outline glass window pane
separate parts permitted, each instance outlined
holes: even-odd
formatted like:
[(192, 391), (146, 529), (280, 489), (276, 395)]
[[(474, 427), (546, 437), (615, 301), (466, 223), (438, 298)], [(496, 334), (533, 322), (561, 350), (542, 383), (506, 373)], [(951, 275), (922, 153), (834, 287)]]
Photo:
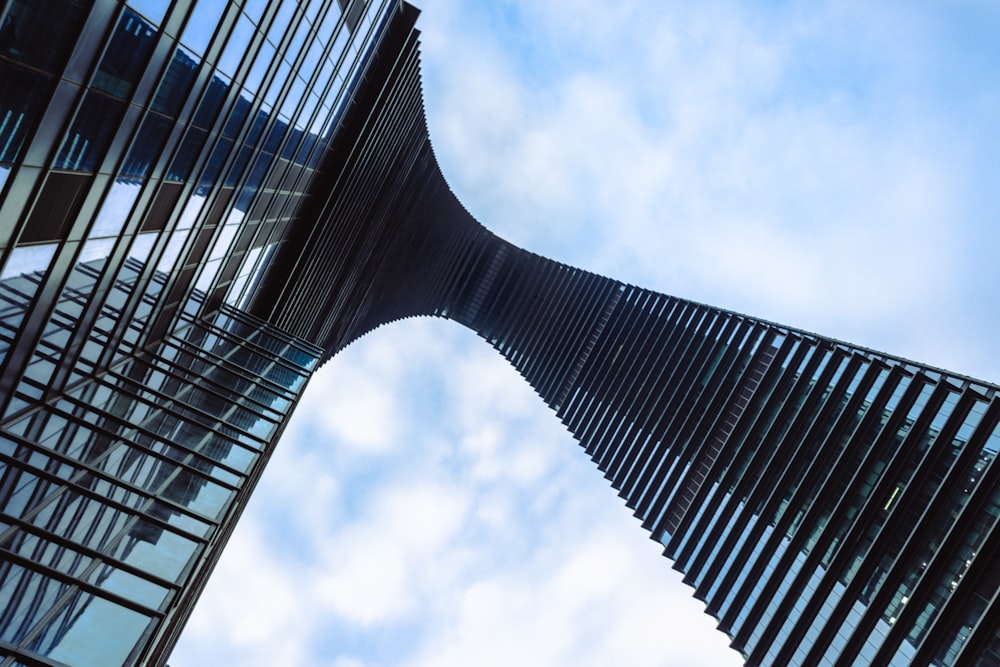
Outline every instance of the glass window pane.
[(0, 608), (3, 612), (5, 622), (0, 628), (0, 640), (12, 643), (18, 643), (37, 622), (38, 618), (46, 612), (41, 603), (50, 602), (67, 589), (68, 585), (60, 583), (48, 577), (15, 564), (10, 564), (6, 569), (2, 587), (0, 587)]
[(188, 19), (181, 37), (181, 42), (199, 54), (203, 54), (213, 35), (227, 5), (227, 0), (199, 0)]
[(240, 63), (245, 55), (256, 29), (246, 16), (241, 15), (232, 33), (229, 37), (223, 52), (218, 61), (217, 68), (231, 77), (235, 75)]
[(227, 80), (219, 76), (214, 76), (197, 109), (192, 124), (209, 130), (218, 118), (219, 111), (229, 92), (230, 85)]
[[(244, 174), (250, 158), (253, 152), (250, 148), (244, 146), (240, 150), (226, 178), (225, 185), (229, 187), (235, 187)], [(237, 206), (245, 210), (247, 202), (245, 197), (241, 197), (238, 201)]]
[(53, 73), (61, 70), (77, 40), (77, 35), (87, 14), (91, 3), (84, 0), (12, 0), (0, 26), (0, 53)]
[(94, 77), (92, 85), (113, 95), (126, 98), (141, 76), (150, 53), (155, 43), (156, 29), (132, 11), (126, 8), (123, 12), (99, 67)]
[(157, 159), (169, 134), (173, 121), (168, 117), (155, 113), (148, 113), (143, 120), (132, 146), (121, 169), (122, 175), (140, 178), (146, 176)]
[(243, 10), (252, 21), (259, 23), (265, 8), (268, 4), (268, 0), (245, 0), (243, 4)]
[(166, 597), (168, 590), (143, 578), (108, 565), (103, 565), (92, 572), (88, 580), (102, 589), (118, 595), (137, 603), (153, 609), (157, 609)]
[(82, 174), (51, 171), (47, 176), (37, 201), (22, 231), (20, 239), (21, 243), (52, 241), (63, 239), (76, 216), (91, 183), (91, 178)]
[(148, 259), (153, 246), (159, 234), (158, 232), (149, 232), (136, 235), (127, 255), (131, 259), (136, 260), (144, 264)]
[(339, 60), (341, 56), (345, 51), (348, 43), (349, 35), (347, 28), (342, 26), (337, 35), (329, 56), (335, 62)]
[(261, 136), (264, 128), (269, 120), (269, 113), (261, 108), (256, 114), (252, 124), (243, 143), (251, 147), (256, 147), (257, 143)]
[(190, 197), (184, 206), (177, 224), (177, 229), (187, 229), (192, 227), (206, 201), (206, 196), (195, 194)]
[[(319, 65), (325, 45), (325, 40), (319, 37), (315, 37), (312, 42), (308, 52), (299, 70), (302, 75), (307, 78), (311, 77)], [(320, 80), (317, 85), (325, 85), (326, 81)]]
[[(315, 22), (324, 0), (310, 0), (306, 12), (306, 17), (311, 23)], [(336, 2), (332, 3), (336, 8)]]
[(195, 542), (150, 522), (140, 519), (130, 530), (128, 539), (121, 539), (111, 555), (129, 565), (136, 567), (152, 575), (170, 581), (176, 581), (198, 548)]
[(90, 90), (86, 95), (71, 128), (64, 139), (54, 164), (58, 168), (85, 171), (94, 171), (107, 146), (113, 137), (125, 108), (125, 102)]
[(305, 42), (306, 37), (309, 31), (309, 23), (305, 21), (300, 21), (293, 37), (286, 50), (286, 57), (289, 61), (293, 61), (297, 59)]
[(93, 267), (95, 262), (100, 261), (103, 267), (103, 261), (109, 257), (113, 248), (116, 238), (112, 237), (110, 238), (93, 239), (86, 241), (80, 253), (79, 260), (80, 263), (90, 263)]
[(29, 130), (39, 118), (44, 102), (50, 91), (51, 78), (43, 74), (6, 62), (0, 61), (0, 162), (13, 162), (17, 160), (26, 135)]
[(263, 146), (263, 150), (269, 153), (275, 153), (286, 135), (289, 128), (287, 123), (283, 119), (279, 118), (272, 126), (266, 138)]
[(338, 2), (331, 2), (326, 14), (318, 31), (319, 36), (323, 39), (328, 39), (332, 34), (341, 15), (340, 7)]
[(263, 42), (255, 58), (254, 63), (244, 82), (244, 89), (252, 93), (257, 93), (262, 82), (265, 72), (274, 59), (275, 51), (274, 47), (268, 42)]
[(91, 229), (90, 238), (117, 236), (121, 230), (141, 189), (141, 182), (129, 179), (117, 179), (110, 189)]
[(261, 185), (273, 158), (273, 155), (268, 153), (260, 153), (257, 160), (252, 168), (245, 186), (248, 190), (256, 190)]
[(222, 131), (223, 136), (230, 139), (235, 139), (242, 128), (244, 122), (248, 116), (252, 103), (252, 99), (248, 97), (246, 93), (241, 92)]
[(292, 82), (292, 86), (285, 98), (279, 113), (287, 119), (292, 119), (296, 107), (306, 95), (306, 83), (299, 77), (295, 77)]
[(159, 0), (128, 0), (128, 5), (144, 16), (149, 21), (158, 26), (170, 4)]
[(272, 80), (268, 90), (265, 96), (265, 102), (269, 105), (273, 106), (279, 93), (289, 78), (291, 70), (290, 66), (285, 61), (281, 61), (278, 66), (278, 70)]
[(175, 52), (152, 103), (152, 108), (156, 111), (175, 117), (182, 107), (195, 76), (196, 70), (200, 61), (195, 55), (179, 47)]
[(45, 244), (41, 245), (24, 246), (13, 249), (0, 275), (0, 279), (4, 280), (26, 274), (43, 271), (47, 269), (56, 249), (57, 244)]
[(268, 30), (267, 34), (267, 38), (273, 45), (279, 45), (290, 23), (296, 8), (296, 4), (295, 0), (284, 0), (281, 7), (278, 12)]
[(199, 185), (205, 187), (213, 185), (217, 182), (220, 173), (226, 159), (233, 145), (233, 141), (226, 139), (220, 139), (212, 153), (199, 180)]
[(221, 267), (221, 259), (207, 261), (195, 285), (195, 289), (203, 292), (208, 290)]
[(215, 520), (235, 492), (189, 471), (182, 469), (163, 492), (164, 496), (209, 519)]
[(190, 127), (167, 173), (167, 180), (187, 181), (195, 162), (208, 135), (207, 131), (194, 127)]
[(234, 223), (228, 221), (221, 231), (209, 256), (209, 260), (213, 260), (220, 259), (226, 255), (239, 228), (239, 219)]
[(80, 667), (104, 667), (123, 664), (151, 621), (149, 617), (93, 595), (80, 592), (76, 599), (70, 601), (56, 617), (50, 620), (41, 636), (32, 643), (32, 648), (37, 652), (50, 658)]
[(156, 271), (161, 272), (171, 271), (178, 258), (189, 233), (191, 229), (179, 229), (174, 231), (156, 266)]

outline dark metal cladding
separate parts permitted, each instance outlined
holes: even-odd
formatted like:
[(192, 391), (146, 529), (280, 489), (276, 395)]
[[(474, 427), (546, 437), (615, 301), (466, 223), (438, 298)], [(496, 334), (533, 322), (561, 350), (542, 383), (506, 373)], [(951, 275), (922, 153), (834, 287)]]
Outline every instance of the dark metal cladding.
[[(121, 2), (15, 1), (1, 9), (0, 58), (0, 430), (0, 665), (163, 665), (313, 370), (363, 333), (406, 316), (439, 316), (469, 327), (509, 360), (570, 430), (751, 665), (1000, 665), (1000, 466), (999, 387), (766, 321), (642, 289), (540, 257), (499, 239), (474, 220), (451, 193), (435, 161), (423, 117), (416, 9), (396, 0), (263, 3), (255, 10), (235, 3), (165, 2), (144, 14)], [(43, 52), (24, 40), (45, 28), (61, 47)]]
[[(286, 306), (310, 291), (345, 309), (305, 307), (326, 318), (324, 346), (329, 354), (364, 332), (396, 318), (422, 314), (449, 317), (475, 330), (511, 362), (560, 417), (692, 585), (751, 664), (811, 664), (825, 659), (844, 664), (908, 664), (920, 653), (943, 665), (968, 657), (967, 626), (954, 625), (945, 636), (935, 632), (943, 607), (958, 594), (985, 585), (987, 593), (969, 596), (961, 615), (982, 625), (997, 582), (966, 578), (995, 524), (996, 514), (983, 515), (960, 528), (952, 523), (978, 495), (996, 496), (996, 485), (987, 481), (998, 446), (996, 387), (805, 332), (633, 287), (531, 254), (492, 236), (454, 200), (435, 164), (423, 122), (414, 42), (407, 42), (401, 55), (358, 92), (375, 110), (337, 174), (319, 219), (331, 221), (314, 232), (340, 241), (312, 241), (289, 254), (315, 274), (332, 265), (330, 247), (365, 248), (351, 254), (351, 279), (324, 282), (293, 272), (271, 311), (257, 313), (293, 331), (304, 319)], [(981, 660), (993, 660), (996, 639), (979, 644)]]

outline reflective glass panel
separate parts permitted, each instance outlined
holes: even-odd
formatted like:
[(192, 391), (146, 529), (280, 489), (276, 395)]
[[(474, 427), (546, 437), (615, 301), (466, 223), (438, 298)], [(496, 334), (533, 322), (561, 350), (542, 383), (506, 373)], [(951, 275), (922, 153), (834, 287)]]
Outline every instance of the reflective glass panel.
[(128, 5), (137, 11), (154, 24), (158, 26), (170, 4), (161, 0), (128, 0)]
[(158, 608), (168, 593), (167, 589), (136, 575), (108, 565), (104, 565), (95, 569), (88, 578), (88, 581), (97, 585), (102, 589), (137, 603), (153, 609)]
[(129, 531), (131, 539), (122, 539), (110, 555), (126, 563), (158, 577), (175, 582), (190, 559), (196, 552), (197, 544), (193, 541), (151, 522), (141, 519)]
[(0, 592), (0, 640), (12, 643), (18, 643), (35, 624), (42, 613), (41, 605), (51, 605), (57, 596), (69, 586), (59, 584), (48, 577), (15, 564), (9, 564), (5, 569)]
[(329, 56), (334, 62), (337, 62), (346, 50), (349, 37), (349, 33), (346, 27), (341, 27), (337, 35), (333, 46)]
[(292, 82), (292, 86), (285, 98), (279, 113), (289, 119), (293, 117), (296, 107), (306, 95), (306, 83), (299, 77), (295, 77)]
[(221, 267), (221, 259), (207, 261), (195, 285), (195, 290), (207, 291)]
[[(323, 0), (310, 0), (306, 10), (306, 16), (310, 23), (314, 23), (323, 4)], [(333, 6), (337, 6), (336, 2), (332, 2)]]
[(241, 14), (233, 31), (229, 37), (225, 47), (217, 63), (218, 69), (230, 76), (235, 76), (237, 70), (246, 53), (256, 29), (246, 16)]
[(340, 7), (338, 2), (334, 1), (329, 6), (318, 31), (320, 38), (326, 40), (331, 36), (341, 15)]
[(135, 180), (127, 179), (116, 179), (109, 191), (91, 229), (90, 238), (118, 236), (141, 189), (141, 183)]
[(282, 60), (279, 64), (278, 70), (272, 80), (264, 99), (267, 104), (273, 106), (276, 100), (278, 95), (290, 76), (291, 69), (287, 62)]
[(305, 21), (300, 21), (294, 35), (285, 52), (286, 58), (290, 61), (295, 61), (299, 55), (305, 42), (306, 37), (309, 31), (309, 24)]
[(128, 256), (133, 259), (140, 261), (144, 264), (148, 259), (153, 246), (159, 234), (158, 232), (147, 232), (136, 236), (128, 252)]
[[(325, 46), (325, 40), (320, 37), (316, 37), (312, 42), (308, 52), (299, 70), (300, 73), (307, 78), (311, 77), (312, 75), (319, 66)], [(317, 85), (325, 85), (326, 81), (320, 80)]]
[(244, 84), (244, 88), (251, 93), (257, 93), (262, 82), (265, 72), (274, 59), (275, 51), (274, 47), (268, 42), (263, 42), (260, 47), (254, 60), (254, 63), (246, 77)]
[(243, 4), (243, 10), (252, 21), (259, 23), (264, 11), (268, 4), (268, 0), (245, 0)]
[(77, 36), (91, 4), (85, 0), (12, 0), (0, 25), (0, 53), (53, 73), (61, 70), (77, 40)]
[[(244, 174), (246, 167), (253, 152), (249, 147), (244, 146), (240, 150), (225, 180), (225, 185), (231, 187), (235, 187)], [(246, 210), (247, 204), (245, 197), (241, 197), (235, 205), (242, 210)]]
[(188, 19), (181, 37), (181, 42), (190, 48), (196, 53), (203, 54), (213, 35), (227, 5), (227, 0), (198, 0), (193, 11)]
[(143, 120), (132, 146), (121, 169), (122, 175), (140, 178), (146, 176), (157, 159), (173, 125), (173, 121), (168, 117), (155, 113), (148, 113)]
[(222, 139), (216, 144), (199, 180), (199, 185), (206, 188), (216, 183), (222, 168), (229, 153), (233, 145), (232, 140)]
[(226, 99), (230, 87), (229, 80), (219, 76), (214, 76), (209, 84), (208, 90), (204, 94), (192, 121), (194, 125), (207, 129), (213, 126), (219, 115), (219, 111)]
[(167, 179), (175, 181), (186, 181), (189, 177), (200, 152), (208, 135), (208, 131), (192, 126), (188, 130), (177, 153), (172, 161), (167, 173)]
[(74, 600), (67, 604), (57, 616), (49, 621), (45, 631), (31, 646), (35, 651), (53, 659), (71, 664), (75, 667), (104, 667), (123, 664), (149, 624), (151, 618), (91, 594), (79, 592)]
[(103, 261), (109, 257), (117, 239), (113, 237), (109, 238), (91, 239), (86, 242), (81, 250), (78, 261), (82, 263), (91, 263), (100, 261), (103, 266)]
[(177, 229), (188, 229), (192, 227), (198, 216), (206, 200), (205, 196), (196, 194), (191, 196), (185, 204), (179, 220), (177, 224)]
[(50, 88), (51, 77), (10, 63), (0, 61), (0, 163), (17, 161), (26, 134), (38, 119)]
[(125, 108), (125, 102), (94, 91), (88, 91), (69, 131), (64, 139), (54, 163), (54, 167), (72, 170), (94, 171), (107, 146), (113, 137)]
[(241, 92), (232, 109), (229, 117), (222, 131), (223, 136), (230, 139), (235, 139), (248, 115), (252, 104), (252, 98), (248, 96), (245, 92)]
[(182, 107), (195, 76), (199, 61), (195, 55), (179, 47), (172, 56), (169, 66), (157, 91), (152, 104), (153, 110), (175, 117)]
[(174, 231), (156, 266), (156, 271), (161, 272), (171, 270), (177, 260), (189, 233), (190, 229), (179, 229)]
[(47, 269), (56, 249), (56, 244), (45, 244), (17, 247), (12, 250), (0, 275), (0, 279), (6, 279)]
[(279, 45), (288, 27), (296, 8), (296, 4), (295, 0), (284, 0), (280, 9), (269, 27), (267, 34), (267, 38), (273, 45)]
[(123, 12), (92, 82), (94, 87), (119, 97), (127, 97), (141, 76), (150, 53), (155, 43), (156, 29), (127, 7)]

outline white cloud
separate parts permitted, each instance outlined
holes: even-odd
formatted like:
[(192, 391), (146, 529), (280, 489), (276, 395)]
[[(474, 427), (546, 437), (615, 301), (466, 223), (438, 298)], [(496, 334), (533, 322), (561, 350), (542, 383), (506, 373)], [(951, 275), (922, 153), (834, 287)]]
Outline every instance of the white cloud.
[(440, 553), (451, 541), (461, 524), (468, 500), (459, 489), (410, 479), (377, 486), (366, 500), (370, 503), (352, 525), (327, 537), (325, 551), (315, 565), (324, 571), (317, 572), (316, 591), (344, 620), (364, 625), (383, 624), (414, 611), (426, 580), (435, 578), (434, 563), (441, 562)]
[(279, 664), (288, 665), (304, 664), (310, 618), (303, 598), (308, 595), (308, 585), (301, 572), (276, 556), (264, 534), (264, 530), (254, 516), (245, 518), (227, 548), (224, 566), (217, 569), (211, 581), (211, 590), (220, 592), (203, 596), (185, 630), (185, 639), (172, 658), (173, 664), (188, 665), (238, 664), (250, 667)]
[[(341, 376), (334, 378), (328, 374), (318, 375), (311, 383), (310, 392), (321, 393), (326, 397), (327, 406), (314, 417), (321, 427), (349, 446), (372, 452), (386, 452), (394, 448), (399, 442), (400, 435), (397, 425), (398, 406), (394, 404), (393, 376), (378, 367), (368, 368), (359, 366), (346, 368)], [(378, 360), (377, 356), (369, 355), (370, 360)]]

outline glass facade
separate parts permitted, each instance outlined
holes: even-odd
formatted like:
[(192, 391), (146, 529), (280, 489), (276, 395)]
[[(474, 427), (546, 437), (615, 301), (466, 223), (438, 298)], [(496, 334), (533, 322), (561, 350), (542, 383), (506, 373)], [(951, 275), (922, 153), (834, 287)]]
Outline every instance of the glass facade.
[(468, 326), (510, 360), (562, 420), (669, 556), (750, 664), (1000, 664), (1000, 529), (1000, 403), (997, 386), (794, 329), (631, 286), (536, 256), (489, 234), (455, 199), (436, 166), (423, 117), (415, 9), (393, 0), (9, 0), (0, 6), (0, 665), (163, 665), (313, 369), (360, 334), (401, 317), (435, 314)]
[(77, 665), (162, 664), (311, 373), (323, 350), (237, 309), (291, 228), (303, 224), (301, 211), (386, 17), (398, 8), (394, 2), (295, 2), (16, 0), (0, 4), (0, 497), (0, 665)]
[[(189, 321), (142, 355), (128, 355), (96, 377), (83, 378), (49, 403), (25, 400), (52, 373), (43, 350), (22, 381), (23, 407), (4, 419), (0, 441), (3, 493), (0, 545), (8, 559), (2, 579), (2, 642), (19, 653), (69, 664), (101, 666), (123, 664), (140, 656), (166, 615), (186, 596), (209, 560), (206, 555), (239, 505), (237, 497), (251, 487), (275, 435), (316, 362), (319, 350), (280, 334), (227, 307), (209, 317)], [(63, 320), (42, 341), (52, 345), (75, 323)]]

